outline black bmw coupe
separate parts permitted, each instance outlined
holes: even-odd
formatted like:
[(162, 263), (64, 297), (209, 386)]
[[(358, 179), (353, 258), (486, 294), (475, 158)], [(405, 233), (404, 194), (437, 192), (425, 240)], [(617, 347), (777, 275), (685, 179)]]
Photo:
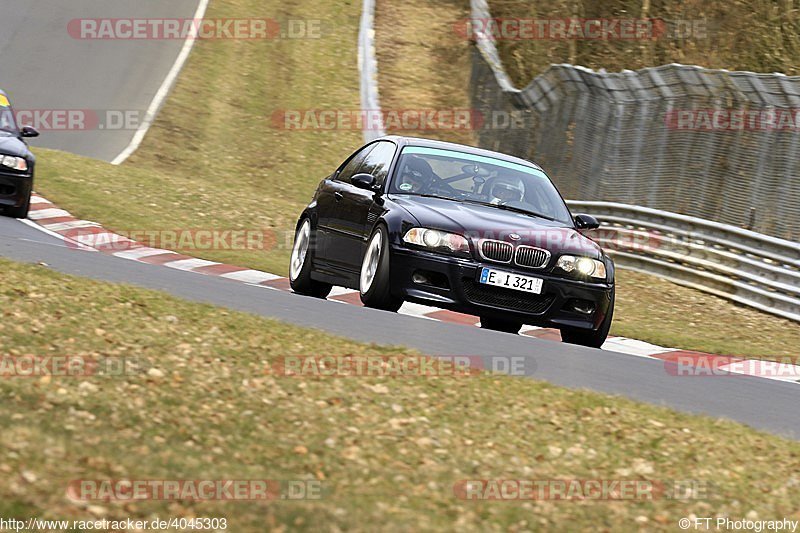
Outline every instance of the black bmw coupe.
[(580, 232), (598, 228), (598, 222), (589, 215), (572, 216), (561, 195), (543, 170), (532, 162), (496, 152), (455, 144), (409, 137), (387, 136), (365, 145), (349, 157), (334, 173), (321, 181), (311, 201), (299, 218), (290, 264), (290, 281), (294, 292), (325, 298), (334, 285), (357, 289), (365, 306), (396, 312), (405, 300), (479, 316), (482, 328), (518, 333), (523, 324), (559, 328), (563, 341), (600, 348), (609, 333), (614, 307), (614, 265), (601, 248)]

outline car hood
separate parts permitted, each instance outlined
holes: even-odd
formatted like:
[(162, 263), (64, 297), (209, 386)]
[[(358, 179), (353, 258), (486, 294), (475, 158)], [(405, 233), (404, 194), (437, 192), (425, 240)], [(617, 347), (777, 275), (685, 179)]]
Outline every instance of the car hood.
[[(435, 198), (406, 195), (391, 195), (392, 200), (411, 214), (422, 227), (427, 227), (466, 235), (474, 242), (480, 239), (495, 239), (520, 244), (525, 244), (546, 249), (553, 254), (568, 253), (572, 252), (591, 257), (600, 258), (603, 253), (599, 245), (573, 228), (559, 222), (499, 209), (494, 207)], [(520, 238), (514, 239), (515, 234)]]
[(21, 141), (17, 137), (0, 134), (0, 154), (31, 158), (32, 155), (26, 144)]

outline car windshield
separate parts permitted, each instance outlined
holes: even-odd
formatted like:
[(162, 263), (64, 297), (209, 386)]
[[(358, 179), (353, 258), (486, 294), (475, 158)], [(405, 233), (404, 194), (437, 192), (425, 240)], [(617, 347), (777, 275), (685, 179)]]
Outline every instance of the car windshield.
[(561, 197), (545, 173), (535, 168), (495, 158), (475, 155), (450, 150), (408, 146), (403, 149), (389, 192), (399, 194), (441, 197), (447, 199), (483, 204), (571, 224), (571, 216)]
[(6, 133), (16, 135), (18, 131), (17, 125), (14, 116), (13, 111), (6, 96), (0, 93), (0, 134)]

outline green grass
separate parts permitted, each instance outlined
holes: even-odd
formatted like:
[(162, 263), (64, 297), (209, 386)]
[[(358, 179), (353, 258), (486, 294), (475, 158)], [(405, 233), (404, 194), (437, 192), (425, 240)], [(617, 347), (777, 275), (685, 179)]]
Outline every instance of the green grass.
[[(375, 19), (376, 33), (376, 51), (378, 66), (379, 92), (383, 111), (403, 109), (444, 110), (464, 110), (472, 107), (468, 97), (471, 69), (466, 41), (453, 32), (453, 21), (469, 17), (469, 3), (457, 0), (391, 2), (378, 0)], [(453, 142), (475, 145), (478, 141), (470, 129), (421, 130), (401, 131), (395, 133), (433, 138)]]
[[(176, 299), (157, 292), (60, 275), (46, 268), (0, 261), (4, 282), (0, 290), (0, 355), (60, 355), (135, 358), (139, 369), (124, 376), (79, 378), (0, 378), (0, 395), (4, 408), (0, 414), (0, 471), (6, 481), (0, 485), (0, 515), (7, 517), (93, 518), (228, 517), (230, 531), (263, 531), (265, 527), (305, 530), (486, 530), (531, 529), (674, 530), (677, 519), (690, 514), (798, 518), (800, 444), (751, 430), (735, 423), (687, 415), (610, 396), (561, 388), (527, 379), (485, 374), (466, 378), (281, 378), (264, 372), (281, 355), (363, 354), (400, 355), (407, 350), (363, 345), (270, 320)], [(322, 483), (322, 499), (263, 503), (213, 502), (72, 503), (64, 494), (70, 479), (313, 479)], [(585, 501), (474, 502), (455, 498), (452, 485), (463, 479), (585, 479), (696, 480), (707, 485), (707, 495), (698, 499), (609, 502)]]
[(667, 21), (704, 21), (706, 32), (683, 39), (658, 39), (651, 41), (627, 40), (499, 40), (498, 46), (504, 66), (517, 86), (524, 87), (551, 64), (572, 63), (596, 69), (603, 68), (610, 72), (674, 63), (692, 64), (706, 67), (759, 72), (782, 72), (788, 75), (800, 74), (796, 59), (800, 50), (800, 21), (798, 7), (791, 2), (778, 2), (771, 0), (664, 0), (658, 1), (628, 0), (556, 0), (548, 2), (529, 2), (525, 0), (489, 0), (489, 7), (493, 18), (580, 19), (616, 19), (661, 18)]
[(611, 334), (646, 340), (663, 346), (678, 347), (715, 354), (738, 355), (769, 359), (790, 358), (797, 361), (800, 342), (800, 328), (795, 322), (771, 315), (648, 275), (625, 270), (618, 270), (616, 310)]

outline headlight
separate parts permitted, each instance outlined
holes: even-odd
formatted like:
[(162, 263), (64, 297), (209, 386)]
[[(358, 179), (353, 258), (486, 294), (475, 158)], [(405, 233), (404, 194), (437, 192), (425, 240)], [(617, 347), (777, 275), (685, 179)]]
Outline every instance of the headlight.
[(0, 165), (19, 171), (27, 171), (28, 167), (27, 162), (24, 158), (12, 156), (4, 156), (0, 155)]
[(576, 273), (586, 277), (591, 277), (601, 279), (606, 279), (606, 271), (605, 264), (601, 261), (586, 257), (577, 257), (568, 255), (564, 255), (559, 258), (556, 267), (568, 273)]
[(403, 238), (404, 242), (433, 250), (461, 254), (465, 254), (469, 255), (470, 250), (468, 240), (461, 235), (425, 228), (412, 228), (407, 232)]

